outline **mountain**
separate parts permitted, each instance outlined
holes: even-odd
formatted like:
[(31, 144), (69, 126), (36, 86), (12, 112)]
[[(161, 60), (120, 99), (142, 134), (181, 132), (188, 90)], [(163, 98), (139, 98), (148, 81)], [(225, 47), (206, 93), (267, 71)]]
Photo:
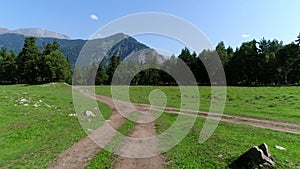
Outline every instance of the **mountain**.
[(4, 28), (0, 28), (0, 34), (4, 34), (11, 33), (18, 34), (26, 36), (40, 37), (44, 38), (45, 37), (51, 38), (64, 39), (69, 39), (71, 38), (65, 35), (61, 34), (51, 31), (38, 28), (27, 28), (21, 29), (11, 30)]
[(129, 60), (138, 61), (140, 63), (145, 63), (147, 59), (146, 59), (149, 55), (154, 56), (159, 64), (161, 64), (165, 61), (166, 61), (165, 57), (159, 54), (156, 50), (148, 48), (146, 49), (135, 52), (130, 53), (125, 59), (125, 60)]
[[(60, 47), (63, 53), (69, 60), (72, 66), (74, 66), (81, 51), (82, 51), (83, 47), (88, 48), (88, 50), (84, 50), (87, 57), (91, 57), (93, 62), (99, 63), (101, 59), (106, 67), (110, 62), (110, 58), (114, 55), (119, 56), (122, 62), (126, 57), (131, 56), (129, 60), (136, 60), (140, 62), (144, 62), (146, 57), (150, 54), (156, 57), (159, 63), (163, 63), (166, 59), (162, 55), (158, 54), (155, 50), (150, 48), (144, 44), (140, 43), (134, 38), (122, 33), (117, 33), (119, 34), (112, 35), (108, 37), (90, 40), (74, 39), (75, 40), (67, 39), (63, 39), (44, 37), (37, 37), (36, 43), (38, 47), (42, 50), (46, 43), (52, 43), (55, 39), (60, 45)], [(24, 35), (13, 33), (2, 33), (8, 31), (5, 29), (0, 29), (0, 48), (5, 47), (8, 51), (11, 50), (18, 54), (22, 49), (26, 36)], [(92, 64), (90, 63), (80, 63), (83, 65)]]

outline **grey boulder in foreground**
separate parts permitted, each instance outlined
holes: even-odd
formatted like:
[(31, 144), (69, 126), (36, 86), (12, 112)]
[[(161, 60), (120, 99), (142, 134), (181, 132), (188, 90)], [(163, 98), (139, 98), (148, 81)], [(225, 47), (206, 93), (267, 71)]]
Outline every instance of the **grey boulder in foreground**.
[(264, 169), (268, 169), (273, 168), (275, 164), (275, 160), (274, 159), (271, 155), (268, 149), (268, 146), (264, 143), (258, 146), (255, 146), (251, 148), (246, 152), (243, 154), (228, 166), (229, 168), (234, 169), (253, 169), (257, 168)]

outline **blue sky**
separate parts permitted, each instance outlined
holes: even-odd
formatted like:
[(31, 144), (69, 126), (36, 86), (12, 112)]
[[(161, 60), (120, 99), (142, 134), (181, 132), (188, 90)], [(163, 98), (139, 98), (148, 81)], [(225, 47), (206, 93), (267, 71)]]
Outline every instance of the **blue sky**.
[[(74, 39), (79, 38), (84, 39), (88, 38), (101, 27), (120, 17), (141, 12), (161, 12), (171, 14), (182, 18), (193, 24), (202, 31), (214, 46), (220, 41), (224, 41), (226, 45), (235, 47), (239, 46), (242, 42), (254, 39), (260, 39), (264, 37), (267, 39), (277, 39), (281, 40), (285, 43), (289, 43), (295, 40), (300, 30), (299, 14), (300, 0), (294, 0), (285, 1), (281, 0), (250, 0), (246, 1), (238, 0), (230, 0), (226, 1), (220, 0), (209, 0), (205, 1), (197, 0), (189, 0), (185, 1), (181, 0), (112, 0), (108, 1), (102, 0), (53, 0), (49, 1), (33, 0), (5, 0), (1, 2), (0, 18), (1, 22), (0, 27), (11, 29), (26, 28), (41, 28), (53, 31), (67, 35)], [(182, 44), (166, 38), (147, 36), (136, 37), (151, 47), (157, 48), (178, 54), (183, 46)], [(90, 15), (95, 15), (93, 19)]]

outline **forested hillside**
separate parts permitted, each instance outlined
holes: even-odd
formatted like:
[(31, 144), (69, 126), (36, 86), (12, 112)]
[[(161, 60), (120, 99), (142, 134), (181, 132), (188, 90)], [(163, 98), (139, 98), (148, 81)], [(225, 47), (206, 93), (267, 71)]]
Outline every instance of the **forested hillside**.
[[(191, 52), (188, 48), (184, 48), (178, 56), (173, 56), (162, 64), (159, 64), (156, 59), (157, 58), (150, 55), (146, 58), (146, 63), (140, 63), (136, 61), (129, 61), (121, 66), (122, 71), (115, 74), (121, 85), (123, 80), (130, 77), (131, 72), (137, 72), (143, 69), (131, 80), (131, 84), (136, 85), (177, 85), (173, 77), (160, 69), (168, 70), (174, 74), (180, 74), (180, 64), (178, 64), (178, 58), (184, 61), (194, 74), (198, 85), (210, 85), (211, 83), (206, 68), (201, 61), (208, 60), (213, 56), (219, 55), (226, 75), (226, 83), (229, 85), (257, 85), (300, 85), (300, 34), (295, 41), (286, 45), (276, 39), (272, 40), (261, 39), (260, 41), (254, 40), (242, 43), (240, 47), (236, 48), (235, 50), (229, 46), (225, 46), (224, 42), (219, 43), (214, 50), (204, 50), (200, 53)], [(101, 63), (97, 73), (96, 84), (110, 84), (114, 70), (115, 70), (120, 62), (120, 58), (116, 57), (117, 59), (114, 58), (106, 71)], [(77, 67), (76, 82), (80, 84), (93, 84), (91, 77), (86, 74), (96, 72), (95, 66), (81, 68), (79, 72)], [(212, 64), (207, 66), (215, 67), (211, 70), (222, 71), (222, 68)], [(217, 72), (210, 72), (212, 76)], [(222, 81), (220, 85), (225, 85)]]
[[(285, 45), (276, 39), (272, 40), (261, 39), (260, 41), (254, 40), (242, 43), (240, 47), (234, 49), (229, 46), (225, 46), (224, 42), (220, 42), (214, 50), (204, 50), (198, 54), (186, 48), (182, 49), (181, 53), (177, 56), (173, 56), (169, 59), (163, 62), (158, 61), (159, 56), (154, 52), (144, 45), (129, 37), (124, 39), (108, 50), (108, 53), (102, 62), (96, 60), (93, 64), (82, 66), (74, 65), (73, 73), (75, 71), (73, 79), (76, 84), (94, 84), (94, 81), (97, 85), (104, 84), (110, 84), (115, 71), (120, 63), (129, 55), (140, 50), (145, 50), (143, 54), (145, 61), (137, 60), (129, 60), (122, 65), (123, 72), (115, 75), (119, 79), (129, 77), (130, 73), (138, 70), (142, 70), (131, 80), (131, 84), (138, 85), (176, 85), (175, 80), (167, 73), (158, 69), (170, 70), (174, 72), (179, 71), (178, 58), (184, 61), (189, 67), (193, 73), (199, 85), (210, 85), (210, 81), (204, 65), (202, 61), (210, 58), (215, 55), (219, 56), (224, 68), (228, 85), (299, 85), (300, 81), (300, 34), (294, 42)], [(49, 39), (45, 38), (43, 42), (39, 41), (35, 38), (26, 38), (21, 51), (17, 55), (14, 50), (9, 51), (5, 48), (2, 48), (0, 54), (0, 82), (9, 84), (22, 83), (42, 83), (54, 81), (66, 81), (71, 83), (71, 66), (77, 58), (76, 54), (81, 50), (84, 41), (80, 40), (76, 40), (70, 41)], [(101, 44), (113, 43), (115, 36), (99, 40), (100, 44), (99, 48), (104, 47)], [(8, 40), (4, 43), (17, 47), (21, 45)], [(70, 52), (66, 54), (74, 55), (74, 58), (64, 57), (64, 50)], [(216, 67), (214, 71), (221, 71), (222, 67)], [(22, 35), (17, 38), (23, 39)], [(9, 39), (10, 35), (5, 35)], [(213, 67), (216, 65), (208, 65)], [(123, 36), (121, 34), (116, 36)], [(213, 74), (216, 72), (209, 72)]]

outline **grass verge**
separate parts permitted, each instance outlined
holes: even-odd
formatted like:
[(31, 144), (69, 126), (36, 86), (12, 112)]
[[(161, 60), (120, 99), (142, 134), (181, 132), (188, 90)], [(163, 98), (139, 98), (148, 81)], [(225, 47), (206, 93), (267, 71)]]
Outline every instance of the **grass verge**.
[[(300, 155), (300, 136), (298, 135), (288, 134), (265, 129), (261, 129), (244, 125), (240, 125), (223, 122), (221, 122), (211, 138), (201, 145), (198, 140), (205, 119), (198, 118), (194, 126), (187, 136), (177, 145), (171, 150), (163, 154), (168, 158), (167, 167), (170, 168), (225, 168), (229, 164), (254, 145), (259, 145), (264, 142), (269, 146), (270, 151), (277, 161), (276, 168), (284, 169), (287, 168), (299, 168), (300, 164), (300, 159), (298, 158)], [(161, 133), (170, 127), (176, 119), (176, 115), (166, 114), (162, 114), (156, 121), (158, 133)], [(287, 151), (282, 151), (275, 148), (275, 145), (279, 145), (285, 147)]]
[[(233, 87), (227, 86), (227, 94), (224, 114), (248, 117), (267, 119), (285, 121), (300, 123), (300, 107), (299, 103), (300, 97), (300, 86), (280, 87)], [(182, 98), (193, 100), (197, 97), (194, 93), (188, 93), (181, 96), (179, 88), (175, 86), (130, 86), (129, 93), (131, 102), (138, 103), (145, 103), (149, 104), (149, 96), (151, 92), (156, 89), (160, 90), (165, 93), (167, 100), (167, 106), (179, 108)], [(199, 88), (200, 98), (199, 96), (200, 104), (200, 111), (208, 111), (211, 103), (211, 87), (201, 86)], [(111, 86), (96, 86), (96, 93), (102, 95), (111, 96)], [(125, 91), (120, 91), (120, 93), (116, 99), (125, 99)]]
[[(23, 85), (0, 86), (0, 168), (45, 168), (50, 164), (57, 154), (68, 148), (86, 135), (76, 117), (68, 117), (68, 114), (74, 114), (74, 109), (72, 101), (72, 94), (71, 87), (65, 84), (53, 83), (54, 84), (38, 85), (33, 86)], [(98, 102), (98, 106), (106, 119), (110, 117), (111, 111), (108, 106)]]

